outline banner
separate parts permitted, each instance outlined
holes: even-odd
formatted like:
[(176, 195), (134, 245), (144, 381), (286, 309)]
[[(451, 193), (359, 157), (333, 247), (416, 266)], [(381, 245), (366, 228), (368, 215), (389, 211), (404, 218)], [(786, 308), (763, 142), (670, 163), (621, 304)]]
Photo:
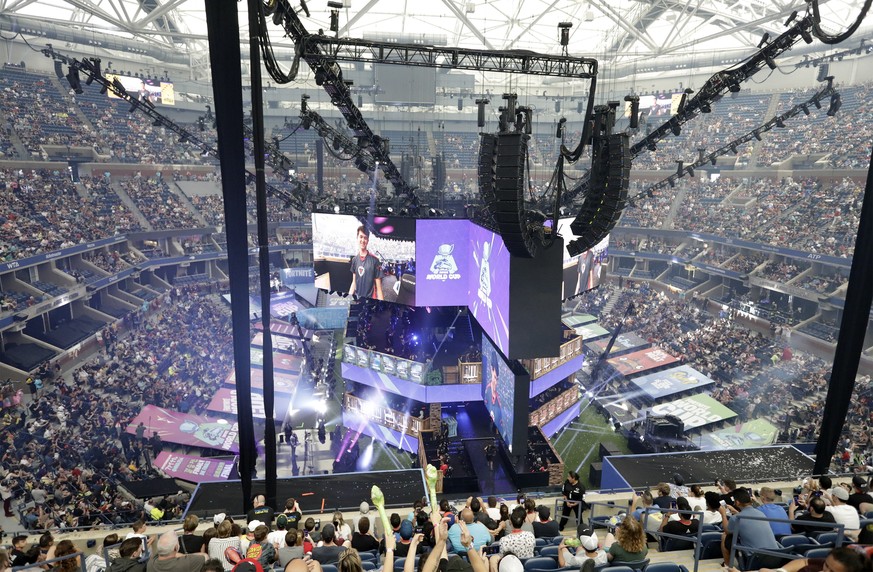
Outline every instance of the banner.
[(216, 419), (194, 414), (187, 414), (161, 408), (147, 404), (133, 420), (125, 432), (135, 435), (138, 424), (143, 423), (145, 427), (145, 436), (149, 437), (156, 431), (163, 441), (183, 445), (223, 450), (235, 453), (239, 453), (238, 430), (238, 424), (224, 419)]
[(610, 358), (606, 361), (620, 373), (627, 377), (638, 374), (647, 370), (677, 363), (679, 359), (669, 354), (658, 347), (652, 347), (646, 349), (637, 351), (616, 357)]
[(655, 373), (641, 376), (632, 380), (632, 382), (654, 400), (670, 395), (687, 391), (693, 388), (695, 389), (714, 384), (714, 380), (689, 366), (685, 365)]
[(196, 483), (224, 480), (230, 479), (237, 458), (205, 458), (162, 451), (156, 458), (153, 464), (170, 477)]
[(766, 446), (774, 443), (779, 430), (766, 419), (756, 419), (745, 423), (739, 423), (729, 428), (703, 435), (694, 440), (702, 450), (717, 449), (748, 448)]
[[(280, 372), (274, 372), (274, 391), (278, 393), (292, 394), (296, 391), (298, 375), (284, 374)], [(251, 389), (263, 390), (263, 369), (253, 368), (251, 371)], [(224, 385), (236, 387), (236, 380), (235, 371), (231, 371), (224, 381)]]
[[(207, 408), (208, 411), (236, 415), (237, 413), (237, 394), (235, 389), (225, 388), (220, 388), (213, 397)], [(290, 396), (276, 395), (274, 401), (274, 419), (284, 419), (290, 406)], [(258, 393), (252, 392), (251, 396), (252, 404), (252, 413), (255, 418), (266, 419), (266, 415), (263, 395)]]
[(650, 409), (652, 415), (673, 415), (679, 417), (683, 422), (685, 432), (693, 429), (735, 417), (737, 414), (708, 395), (704, 394), (700, 394), (655, 406)]
[[(633, 350), (634, 348), (647, 347), (651, 344), (638, 335), (632, 332), (629, 332), (618, 335), (611, 350), (611, 355), (615, 355)], [(609, 338), (586, 343), (588, 349), (598, 354), (602, 354), (609, 342)]]
[[(299, 344), (299, 340), (275, 334), (272, 334), (271, 339), (274, 352), (294, 353)], [(261, 348), (264, 342), (262, 332), (258, 332), (253, 338), (251, 345)]]
[(575, 332), (583, 337), (584, 340), (595, 339), (607, 336), (611, 333), (597, 323), (588, 323), (575, 328)]
[[(275, 352), (273, 356), (273, 364), (274, 370), (297, 373), (301, 370), (302, 358), (284, 353)], [(264, 354), (262, 348), (251, 347), (251, 365), (258, 367), (263, 367), (264, 363)]]

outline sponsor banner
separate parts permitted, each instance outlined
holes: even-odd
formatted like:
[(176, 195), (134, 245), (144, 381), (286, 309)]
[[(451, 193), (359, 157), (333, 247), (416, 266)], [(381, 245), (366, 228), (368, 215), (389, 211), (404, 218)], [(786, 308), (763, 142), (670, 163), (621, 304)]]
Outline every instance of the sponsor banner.
[(680, 418), (684, 424), (684, 428), (686, 432), (693, 429), (736, 417), (736, 413), (708, 395), (704, 394), (699, 394), (693, 396), (654, 406), (650, 410), (650, 414), (657, 415), (673, 415)]
[[(298, 376), (279, 372), (274, 372), (274, 389), (275, 393), (280, 393), (293, 394), (296, 389)], [(251, 371), (251, 389), (263, 390), (263, 370), (254, 367)], [(236, 376), (234, 370), (224, 379), (224, 385), (236, 387)]]
[(648, 370), (676, 363), (680, 360), (658, 347), (653, 347), (630, 353), (620, 356), (607, 359), (608, 363), (620, 373), (627, 377), (641, 373)]
[(597, 317), (589, 314), (583, 314), (581, 315), (576, 315), (568, 316), (562, 319), (562, 322), (566, 325), (571, 328), (585, 324), (596, 322)]
[(607, 336), (611, 333), (597, 323), (587, 323), (589, 324), (584, 324), (575, 328), (575, 332), (583, 337), (583, 340), (593, 339)]
[(687, 391), (692, 388), (697, 389), (714, 384), (714, 380), (690, 366), (684, 365), (678, 367), (634, 378), (631, 382), (647, 394), (651, 399), (656, 400), (666, 396)]
[(719, 450), (737, 448), (748, 448), (766, 446), (774, 443), (778, 432), (778, 428), (765, 419), (756, 419), (745, 423), (738, 423), (731, 427), (703, 435), (694, 440), (702, 450), (715, 449)]
[[(647, 341), (633, 332), (629, 332), (618, 335), (614, 344), (611, 350), (611, 354), (615, 354), (650, 345)], [(605, 351), (610, 339), (605, 339), (587, 343), (588, 349), (599, 354)]]
[[(235, 389), (225, 388), (220, 388), (215, 394), (207, 407), (207, 411), (236, 415), (237, 413), (237, 394)], [(275, 396), (274, 403), (274, 413), (273, 417), (276, 419), (284, 419), (290, 405), (290, 396), (280, 394)], [(263, 395), (259, 393), (252, 392), (251, 396), (253, 417), (261, 419), (267, 419)]]
[[(275, 334), (270, 337), (274, 352), (294, 353), (297, 349), (299, 341), (295, 339)], [(251, 345), (259, 348), (263, 348), (263, 333), (259, 332), (253, 338)]]
[(237, 458), (205, 458), (162, 451), (156, 458), (153, 464), (170, 477), (196, 483), (225, 480), (230, 479)]
[(224, 419), (211, 418), (206, 416), (180, 412), (157, 407), (152, 405), (146, 405), (126, 429), (128, 433), (136, 435), (137, 427), (141, 422), (145, 427), (145, 436), (150, 436), (156, 431), (162, 441), (182, 445), (222, 450), (239, 453), (238, 423)]
[(16, 261), (7, 262), (0, 265), (0, 273), (12, 270), (33, 266), (51, 260), (65, 257), (109, 245), (117, 244), (127, 240), (125, 235), (121, 235), (81, 244), (60, 250), (41, 254)]
[[(302, 359), (296, 356), (278, 352), (273, 354), (273, 364), (274, 370), (289, 372), (294, 373), (299, 373), (302, 363)], [(263, 367), (264, 363), (264, 353), (262, 348), (251, 347), (251, 365), (258, 367)]]

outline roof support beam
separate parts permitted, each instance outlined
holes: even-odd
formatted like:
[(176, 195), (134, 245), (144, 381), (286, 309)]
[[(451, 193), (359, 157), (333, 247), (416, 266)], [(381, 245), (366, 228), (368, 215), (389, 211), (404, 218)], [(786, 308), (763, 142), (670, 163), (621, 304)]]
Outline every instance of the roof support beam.
[(633, 37), (642, 43), (653, 53), (659, 52), (658, 48), (647, 35), (640, 33), (640, 31), (628, 25), (621, 16), (610, 6), (607, 3), (600, 0), (591, 0), (590, 5), (596, 8), (607, 17)]
[(452, 0), (442, 0), (443, 2), (453, 13), (482, 43), (488, 50), (493, 50), (495, 49), (484, 35), (467, 17), (463, 10), (459, 9)]
[(134, 23), (134, 26), (138, 28), (142, 28), (159, 18), (164, 16), (173, 10), (178, 6), (186, 2), (186, 0), (170, 0), (151, 11), (148, 15)]
[(367, 4), (352, 17), (344, 26), (340, 28), (338, 35), (342, 37), (350, 31), (351, 27), (355, 25), (358, 21), (361, 18), (369, 12), (380, 0), (370, 0)]
[(512, 49), (515, 44), (523, 37), (548, 13), (549, 13), (560, 0), (554, 0), (547, 8), (543, 9), (535, 19), (509, 43), (503, 49)]

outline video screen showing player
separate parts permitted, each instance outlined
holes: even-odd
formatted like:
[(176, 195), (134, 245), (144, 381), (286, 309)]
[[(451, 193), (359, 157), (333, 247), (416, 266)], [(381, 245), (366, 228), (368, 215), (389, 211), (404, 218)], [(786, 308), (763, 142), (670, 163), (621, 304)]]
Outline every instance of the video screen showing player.
[(390, 217), (374, 217), (371, 221), (364, 217), (323, 213), (314, 213), (313, 218), (313, 250), (315, 277), (315, 285), (324, 290), (351, 294), (359, 298), (371, 298), (415, 306), (415, 220)]
[[(605, 272), (604, 266), (607, 262), (609, 239), (608, 235), (592, 248), (576, 256), (571, 256), (565, 246), (563, 266), (563, 293), (562, 298), (566, 299), (582, 293), (599, 285)], [(570, 218), (559, 219), (558, 231), (564, 239), (565, 245), (577, 237), (571, 232), (570, 225), (574, 219)]]
[(515, 436), (514, 428), (515, 422), (514, 411), (517, 388), (516, 383), (516, 376), (505, 361), (500, 353), (483, 334), (482, 349), (482, 394), (484, 402), (498, 432), (510, 448)]

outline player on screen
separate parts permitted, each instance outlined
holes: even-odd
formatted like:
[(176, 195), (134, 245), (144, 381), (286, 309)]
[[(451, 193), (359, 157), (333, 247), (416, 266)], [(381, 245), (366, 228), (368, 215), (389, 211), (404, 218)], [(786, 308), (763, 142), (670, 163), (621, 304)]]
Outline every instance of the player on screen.
[(496, 356), (492, 356), (492, 359), (488, 361), (489, 376), (486, 388), (490, 391), (485, 393), (489, 403), (492, 416), (494, 422), (497, 427), (501, 427), (500, 420), (502, 413), (502, 405), (500, 399), (500, 394), (498, 390), (498, 384), (499, 380), (498, 373), (498, 367), (496, 361)]
[(374, 298), (380, 300), (384, 300), (381, 279), (382, 270), (381, 263), (377, 257), (368, 251), (369, 231), (364, 225), (357, 227), (357, 240), (359, 252), (351, 258), (350, 270), (353, 276), (350, 292), (358, 297)]
[(576, 289), (574, 294), (578, 294), (591, 288), (592, 284), (590, 282), (594, 255), (590, 249), (580, 255), (577, 270), (578, 276)]
[(492, 304), (490, 297), (491, 289), (490, 268), (489, 259), (491, 247), (490, 243), (486, 242), (483, 244), (482, 257), (480, 267), (480, 276), (478, 294), (481, 301), (490, 309)]

